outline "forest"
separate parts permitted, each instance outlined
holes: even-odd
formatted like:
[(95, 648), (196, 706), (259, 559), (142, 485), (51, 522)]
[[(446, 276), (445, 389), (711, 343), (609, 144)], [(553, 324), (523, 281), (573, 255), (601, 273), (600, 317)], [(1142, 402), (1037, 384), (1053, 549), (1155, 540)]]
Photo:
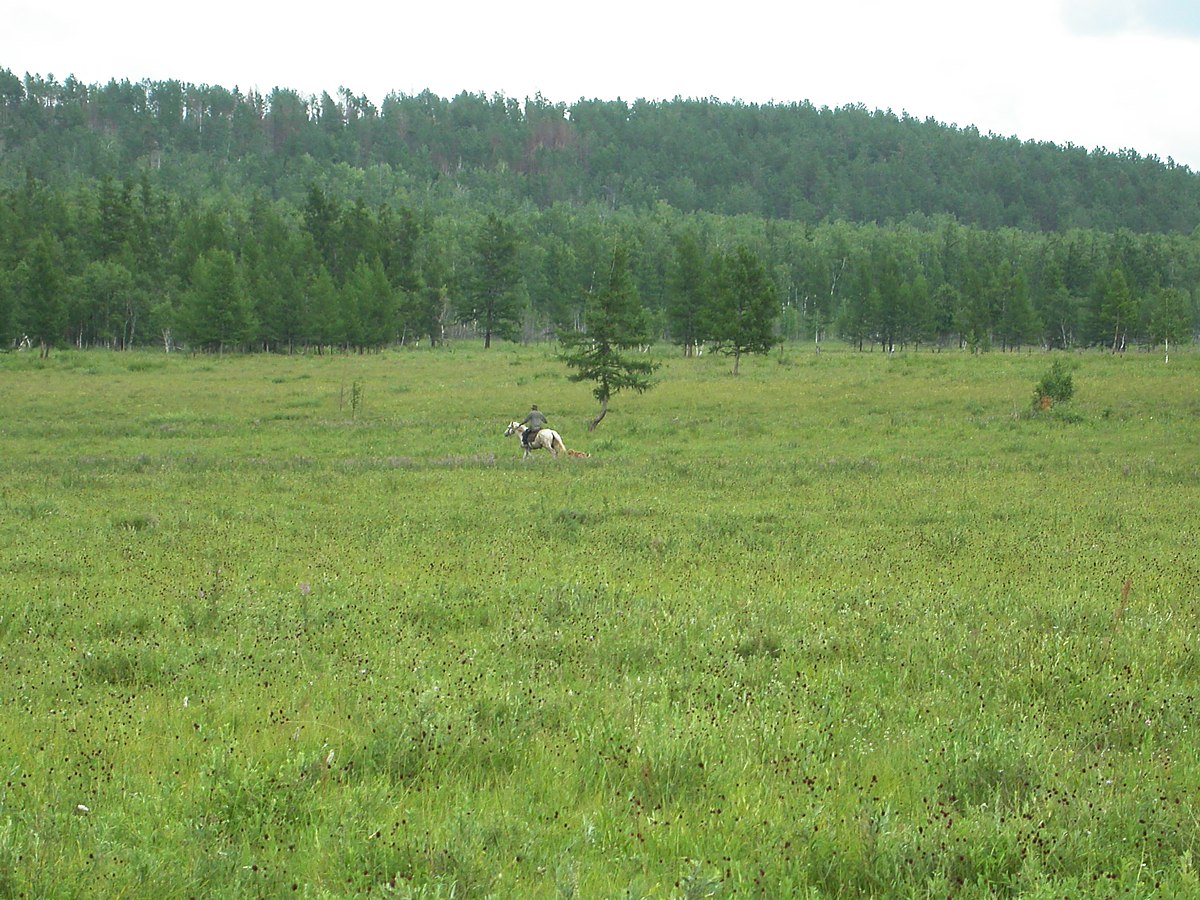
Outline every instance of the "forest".
[(616, 262), (623, 266), (656, 336), (686, 349), (724, 337), (716, 310), (729, 306), (730, 271), (761, 271), (779, 340), (845, 340), (859, 348), (1145, 347), (1190, 341), (1196, 332), (1200, 261), (1200, 176), (1168, 159), (1026, 141), (861, 106), (759, 105), (710, 99), (549, 101), (463, 93), (455, 97), (391, 94), (379, 106), (345, 88), (313, 98), (279, 87), (268, 94), (172, 81), (115, 81), (98, 86), (0, 69), (0, 346), (188, 349), (206, 351), (361, 351), (469, 336), (532, 341), (587, 329), (587, 304)]

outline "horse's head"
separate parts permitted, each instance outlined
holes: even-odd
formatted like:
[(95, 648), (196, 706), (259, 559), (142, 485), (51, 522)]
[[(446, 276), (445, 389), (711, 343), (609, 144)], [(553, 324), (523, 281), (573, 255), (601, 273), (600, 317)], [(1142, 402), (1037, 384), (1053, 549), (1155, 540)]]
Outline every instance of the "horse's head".
[(509, 424), (504, 433), (507, 438), (520, 431), (521, 427), (519, 422), (514, 421)]

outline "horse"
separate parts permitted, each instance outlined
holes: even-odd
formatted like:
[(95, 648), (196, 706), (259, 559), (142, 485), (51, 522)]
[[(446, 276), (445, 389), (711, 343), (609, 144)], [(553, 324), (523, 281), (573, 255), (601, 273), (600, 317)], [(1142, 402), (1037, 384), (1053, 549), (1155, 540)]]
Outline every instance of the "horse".
[(523, 458), (529, 458), (533, 450), (540, 449), (548, 449), (553, 457), (557, 458), (560, 452), (569, 453), (557, 431), (549, 428), (543, 428), (539, 429), (528, 445), (524, 440), (524, 435), (528, 427), (513, 420), (504, 432), (506, 438), (518, 433), (522, 438)]

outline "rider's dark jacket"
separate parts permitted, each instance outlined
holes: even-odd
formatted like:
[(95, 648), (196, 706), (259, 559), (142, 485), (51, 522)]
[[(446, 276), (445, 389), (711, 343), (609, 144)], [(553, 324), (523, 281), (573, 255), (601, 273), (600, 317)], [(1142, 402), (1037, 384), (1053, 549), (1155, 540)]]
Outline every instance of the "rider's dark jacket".
[(537, 409), (531, 411), (527, 417), (520, 423), (527, 426), (534, 431), (547, 426), (547, 417)]

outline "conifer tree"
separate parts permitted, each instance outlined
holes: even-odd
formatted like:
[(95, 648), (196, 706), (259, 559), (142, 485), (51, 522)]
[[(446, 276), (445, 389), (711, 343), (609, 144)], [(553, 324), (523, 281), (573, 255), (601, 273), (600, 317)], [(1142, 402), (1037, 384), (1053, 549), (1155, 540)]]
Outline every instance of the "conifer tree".
[(692, 231), (685, 231), (676, 238), (675, 251), (668, 274), (666, 315), (672, 341), (683, 348), (685, 356), (691, 356), (697, 345), (703, 338), (703, 323), (710, 300), (708, 270), (699, 239)]
[(182, 319), (185, 339), (200, 348), (222, 352), (243, 346), (252, 338), (255, 330), (253, 311), (237, 261), (230, 251), (217, 249), (204, 254), (194, 265), (191, 287), (186, 296)]
[(559, 338), (563, 348), (561, 357), (574, 372), (568, 377), (575, 382), (594, 381), (593, 395), (601, 404), (599, 415), (589, 424), (589, 431), (594, 430), (606, 415), (610, 396), (626, 389), (641, 393), (651, 388), (649, 377), (657, 367), (657, 363), (634, 356), (629, 352), (647, 343), (650, 338), (649, 319), (639, 301), (629, 270), (628, 250), (619, 244), (614, 251), (609, 272), (598, 290), (587, 298), (584, 314), (585, 331), (563, 333)]
[(739, 374), (740, 360), (745, 353), (766, 353), (779, 342), (774, 327), (779, 311), (775, 286), (758, 256), (744, 246), (740, 246), (722, 265), (716, 301), (712, 309), (708, 330), (719, 351), (734, 358), (733, 375)]
[(39, 349), (41, 358), (49, 357), (51, 348), (58, 342), (63, 328), (65, 279), (62, 273), (64, 252), (60, 242), (49, 234), (43, 234), (34, 243), (29, 259), (21, 261), (17, 267), (17, 279), (20, 288), (17, 316), (20, 328)]
[(463, 322), (475, 325), (483, 331), (485, 349), (490, 348), (493, 336), (512, 338), (518, 333), (520, 317), (517, 289), (522, 277), (517, 264), (517, 240), (513, 226), (493, 213), (489, 213), (476, 238), (474, 246), (474, 258), (469, 266), (462, 284), (462, 294), (458, 306), (458, 318)]

